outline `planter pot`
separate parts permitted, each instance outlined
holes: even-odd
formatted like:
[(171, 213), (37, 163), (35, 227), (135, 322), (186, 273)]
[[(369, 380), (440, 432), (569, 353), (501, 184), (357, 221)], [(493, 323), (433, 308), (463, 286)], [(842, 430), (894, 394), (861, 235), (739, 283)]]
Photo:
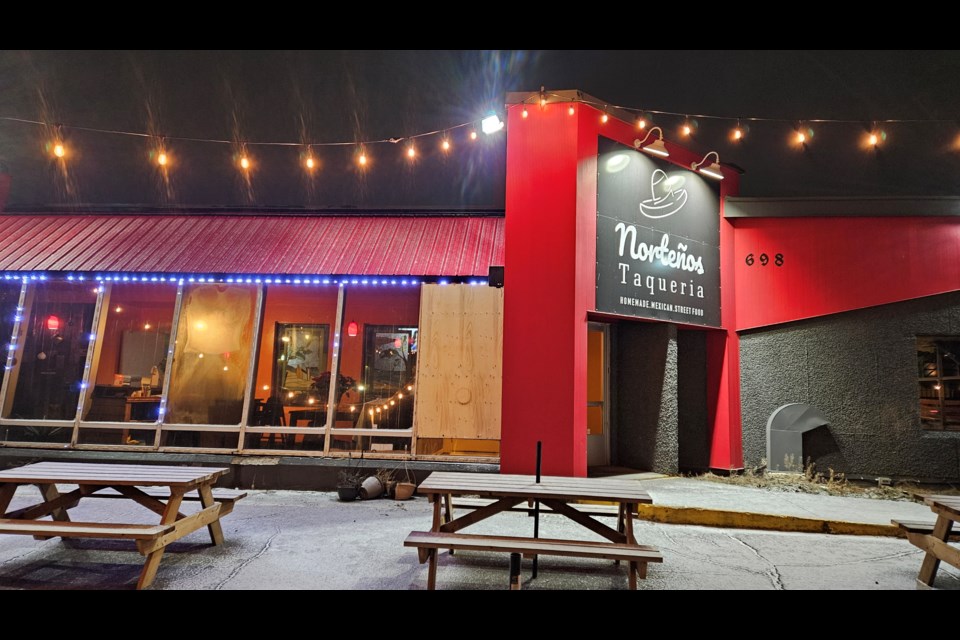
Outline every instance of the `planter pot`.
[(355, 486), (352, 485), (348, 486), (341, 486), (337, 487), (338, 497), (340, 501), (353, 501), (357, 499), (359, 492), (359, 488)]
[(364, 480), (359, 491), (361, 499), (370, 499), (378, 497), (383, 493), (383, 485), (377, 477), (371, 476)]
[(414, 483), (406, 482), (397, 482), (395, 489), (395, 500), (405, 500), (409, 499), (413, 496), (416, 486)]

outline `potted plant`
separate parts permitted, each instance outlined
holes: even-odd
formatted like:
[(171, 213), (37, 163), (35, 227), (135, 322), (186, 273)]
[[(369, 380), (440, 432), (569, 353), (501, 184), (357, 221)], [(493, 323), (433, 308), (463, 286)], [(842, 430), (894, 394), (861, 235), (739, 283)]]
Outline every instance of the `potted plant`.
[[(312, 378), (311, 388), (317, 390), (319, 396), (325, 401), (328, 395), (330, 386), (331, 372), (327, 371), (320, 375)], [(356, 384), (356, 380), (349, 376), (338, 374), (338, 381), (335, 399), (339, 399), (347, 390), (353, 388)]]
[(344, 501), (351, 501), (356, 500), (359, 494), (363, 477), (358, 471), (349, 468), (341, 470), (338, 474), (337, 491), (339, 500)]
[(396, 500), (406, 500), (412, 497), (416, 489), (415, 478), (410, 472), (405, 461), (404, 460), (403, 465), (404, 481), (398, 481), (394, 488), (394, 496)]

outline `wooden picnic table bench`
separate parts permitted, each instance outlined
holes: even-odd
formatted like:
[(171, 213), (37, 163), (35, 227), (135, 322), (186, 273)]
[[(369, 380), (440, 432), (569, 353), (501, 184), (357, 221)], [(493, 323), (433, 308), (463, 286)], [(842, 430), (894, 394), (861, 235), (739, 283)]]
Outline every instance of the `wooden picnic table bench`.
[[(137, 584), (138, 589), (147, 588), (154, 579), (166, 546), (203, 527), (207, 527), (213, 545), (223, 544), (223, 535), (219, 519), (232, 511), (235, 502), (245, 497), (245, 493), (213, 489), (213, 484), (230, 470), (225, 468), (55, 462), (42, 462), (0, 472), (0, 533), (30, 535), (42, 540), (53, 537), (119, 539), (135, 540), (138, 551), (147, 558)], [(85, 522), (72, 522), (67, 511), (77, 506), (81, 498), (128, 498), (160, 516), (160, 524)], [(17, 488), (22, 485), (36, 485), (40, 491), (43, 502), (12, 511), (7, 510)], [(199, 511), (188, 516), (179, 511), (183, 500), (197, 500), (202, 504)], [(57, 485), (76, 485), (76, 489), (61, 494)], [(38, 519), (51, 516), (52, 521)]]
[(933, 585), (940, 563), (944, 561), (960, 570), (960, 549), (947, 543), (956, 538), (960, 530), (953, 530), (953, 525), (960, 522), (960, 496), (935, 495), (927, 497), (924, 501), (937, 516), (936, 522), (924, 522), (900, 520), (891, 521), (906, 532), (907, 538), (911, 543), (926, 552), (917, 578), (918, 582), (929, 587)]
[[(427, 495), (433, 504), (433, 520), (430, 532), (414, 531), (405, 539), (404, 546), (417, 548), (420, 561), (429, 563), (427, 589), (436, 588), (437, 555), (441, 549), (517, 553), (527, 556), (547, 555), (607, 559), (628, 564), (628, 587), (636, 589), (638, 576), (645, 579), (647, 562), (662, 562), (663, 557), (655, 548), (638, 544), (633, 533), (633, 519), (637, 504), (653, 503), (650, 495), (638, 488), (636, 481), (611, 478), (574, 478), (543, 476), (538, 484), (534, 476), (434, 472), (418, 488), (418, 492)], [(509, 511), (528, 501), (539, 501), (553, 513), (563, 515), (605, 539), (600, 541), (467, 534), (457, 533), (462, 529), (502, 512)], [(569, 504), (579, 500), (592, 500), (616, 503), (617, 526), (612, 528)], [(486, 504), (471, 504), (471, 512), (453, 519), (451, 496), (476, 495), (493, 501)]]

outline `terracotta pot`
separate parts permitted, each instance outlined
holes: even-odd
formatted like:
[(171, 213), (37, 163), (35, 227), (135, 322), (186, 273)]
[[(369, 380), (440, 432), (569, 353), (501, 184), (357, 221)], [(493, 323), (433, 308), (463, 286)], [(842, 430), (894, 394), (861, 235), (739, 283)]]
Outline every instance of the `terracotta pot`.
[(416, 490), (416, 486), (414, 483), (406, 482), (397, 482), (395, 489), (395, 500), (406, 500), (411, 498)]
[(376, 476), (372, 476), (365, 479), (362, 483), (359, 491), (361, 500), (370, 499), (378, 497), (383, 493), (383, 485)]

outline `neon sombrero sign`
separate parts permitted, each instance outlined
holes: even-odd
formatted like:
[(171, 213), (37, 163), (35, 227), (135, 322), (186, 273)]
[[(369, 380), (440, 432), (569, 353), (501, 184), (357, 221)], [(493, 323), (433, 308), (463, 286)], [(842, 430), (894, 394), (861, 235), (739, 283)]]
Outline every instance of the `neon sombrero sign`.
[(597, 262), (596, 310), (603, 312), (709, 326), (719, 326), (719, 187), (695, 173), (653, 158), (609, 139), (600, 138), (598, 157)]

